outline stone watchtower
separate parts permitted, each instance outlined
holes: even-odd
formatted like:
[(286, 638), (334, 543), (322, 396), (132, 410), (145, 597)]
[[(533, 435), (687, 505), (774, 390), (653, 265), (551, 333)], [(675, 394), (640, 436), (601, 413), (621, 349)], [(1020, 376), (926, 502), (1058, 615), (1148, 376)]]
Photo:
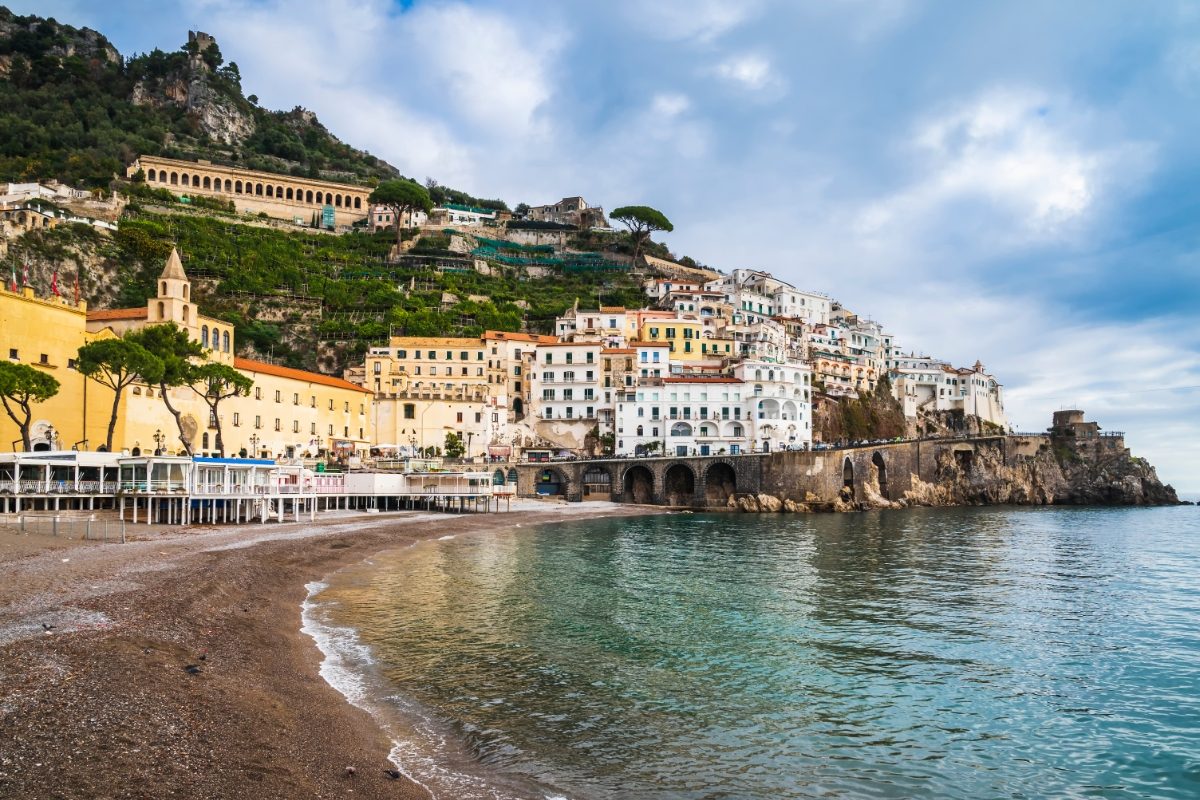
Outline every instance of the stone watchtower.
[(171, 322), (188, 331), (192, 338), (197, 339), (198, 313), (195, 304), (191, 302), (191, 285), (184, 271), (177, 250), (173, 249), (158, 280), (158, 295), (147, 302), (147, 320), (150, 325)]

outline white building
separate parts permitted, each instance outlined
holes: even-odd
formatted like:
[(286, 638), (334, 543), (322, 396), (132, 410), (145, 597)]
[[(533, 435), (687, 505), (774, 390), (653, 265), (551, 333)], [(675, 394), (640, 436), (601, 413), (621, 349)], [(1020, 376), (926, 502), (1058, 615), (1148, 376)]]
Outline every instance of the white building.
[(730, 377), (680, 375), (642, 381), (633, 391), (627, 391), (617, 404), (617, 453), (631, 455), (646, 452), (658, 452), (676, 456), (732, 454), (747, 452), (751, 444), (751, 425), (746, 408), (746, 385), (740, 380)]
[(812, 372), (808, 365), (797, 362), (782, 364), (765, 361), (747, 360), (735, 366), (734, 375), (746, 385), (753, 430), (753, 447), (758, 451), (809, 449), (812, 439)]

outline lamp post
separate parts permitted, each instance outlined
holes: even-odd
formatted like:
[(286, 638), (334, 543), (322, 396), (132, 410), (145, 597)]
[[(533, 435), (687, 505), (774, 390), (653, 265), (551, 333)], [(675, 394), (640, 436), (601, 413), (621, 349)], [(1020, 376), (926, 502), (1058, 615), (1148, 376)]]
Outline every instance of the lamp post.
[(467, 438), (467, 447), (466, 456), (468, 460), (472, 459), (471, 443), (473, 438), (473, 432), (468, 430), (466, 434)]
[(154, 440), (156, 444), (155, 455), (163, 455), (162, 447), (165, 437), (161, 430), (162, 429), (157, 429), (153, 435)]
[(252, 434), (250, 437), (250, 452), (249, 454), (251, 458), (257, 458), (257, 447), (260, 440), (258, 434)]
[(57, 433), (52, 425), (47, 425), (46, 432), (45, 434), (50, 450), (56, 450), (55, 444), (57, 436)]

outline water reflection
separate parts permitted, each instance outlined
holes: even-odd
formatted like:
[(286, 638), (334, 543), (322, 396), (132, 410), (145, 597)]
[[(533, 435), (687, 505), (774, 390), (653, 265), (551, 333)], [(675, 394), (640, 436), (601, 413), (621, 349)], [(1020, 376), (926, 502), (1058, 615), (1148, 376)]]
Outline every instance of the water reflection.
[(1193, 797), (1200, 760), (1200, 643), (1192, 623), (1199, 608), (1196, 514), (1178, 508), (1148, 511), (964, 509), (819, 516), (691, 515), (583, 523), (429, 543), (346, 573), (327, 594), (339, 621), (356, 626), (375, 651), (387, 681), (438, 714), (487, 769), (523, 775), (576, 797), (793, 797), (848, 794), (882, 797), (1113, 794)]

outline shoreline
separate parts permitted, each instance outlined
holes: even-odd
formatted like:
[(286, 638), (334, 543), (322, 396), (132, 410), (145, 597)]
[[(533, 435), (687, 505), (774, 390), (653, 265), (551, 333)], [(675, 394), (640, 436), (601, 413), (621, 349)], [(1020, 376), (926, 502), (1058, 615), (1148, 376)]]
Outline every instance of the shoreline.
[(333, 517), (310, 523), (160, 529), (123, 545), (51, 541), (0, 530), (0, 706), (0, 796), (209, 797), (355, 796), (424, 799), (429, 793), (405, 779), (393, 780), (386, 775), (392, 743), (374, 716), (358, 707), (319, 674), (325, 658), (314, 639), (302, 629), (302, 609), (311, 585), (350, 563), (446, 534), (499, 532), (511, 527), (579, 519), (663, 513), (660, 509), (596, 503), (583, 505), (524, 501), (511, 512), (460, 516), (417, 512)]

